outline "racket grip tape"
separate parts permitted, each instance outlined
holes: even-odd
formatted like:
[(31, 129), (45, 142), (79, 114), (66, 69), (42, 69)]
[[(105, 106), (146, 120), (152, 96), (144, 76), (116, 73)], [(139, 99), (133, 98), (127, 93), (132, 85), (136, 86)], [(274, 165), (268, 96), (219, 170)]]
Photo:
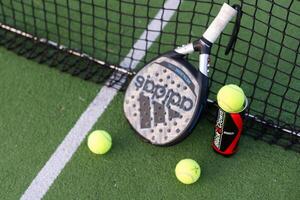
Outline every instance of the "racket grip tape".
[(203, 35), (203, 37), (209, 41), (209, 42), (214, 43), (219, 36), (233, 17), (237, 14), (237, 11), (229, 5), (225, 3), (224, 3), (218, 14)]

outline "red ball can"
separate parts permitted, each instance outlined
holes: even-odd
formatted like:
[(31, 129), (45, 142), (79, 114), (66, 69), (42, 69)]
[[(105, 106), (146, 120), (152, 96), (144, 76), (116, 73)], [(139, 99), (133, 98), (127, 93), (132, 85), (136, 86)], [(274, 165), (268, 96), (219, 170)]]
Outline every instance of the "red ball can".
[[(219, 106), (214, 132), (214, 136), (212, 144), (213, 149), (218, 153), (227, 156), (234, 154), (237, 150), (238, 144), (243, 131), (243, 122), (245, 111), (248, 105), (248, 101), (246, 96), (244, 96), (245, 98), (243, 106), (242, 110), (241, 108), (237, 113), (230, 113), (226, 111)], [(227, 98), (236, 98), (233, 96), (227, 96)], [(239, 88), (239, 92), (243, 92), (241, 88)], [(219, 92), (223, 89), (221, 87), (221, 89)]]
[(228, 156), (234, 154), (237, 150), (238, 143), (242, 133), (243, 129), (243, 112), (239, 113), (228, 113), (223, 110), (219, 107), (218, 111), (213, 140), (212, 145), (213, 148), (216, 152), (225, 156)]

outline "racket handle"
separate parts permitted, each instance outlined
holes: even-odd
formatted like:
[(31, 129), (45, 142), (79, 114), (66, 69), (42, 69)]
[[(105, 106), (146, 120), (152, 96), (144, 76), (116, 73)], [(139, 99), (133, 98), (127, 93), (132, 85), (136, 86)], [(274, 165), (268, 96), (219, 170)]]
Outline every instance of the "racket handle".
[(203, 37), (209, 41), (209, 42), (214, 43), (218, 37), (232, 18), (237, 14), (237, 11), (226, 3), (224, 3), (221, 9), (216, 17), (210, 25), (203, 35)]

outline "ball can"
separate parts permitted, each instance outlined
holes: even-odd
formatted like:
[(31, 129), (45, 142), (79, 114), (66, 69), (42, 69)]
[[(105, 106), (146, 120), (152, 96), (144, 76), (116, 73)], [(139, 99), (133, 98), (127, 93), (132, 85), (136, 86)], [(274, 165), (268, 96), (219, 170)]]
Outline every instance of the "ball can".
[(234, 154), (237, 150), (238, 143), (242, 133), (243, 129), (243, 118), (244, 114), (243, 112), (237, 113), (230, 113), (226, 112), (220, 108), (218, 110), (216, 123), (214, 132), (214, 136), (212, 144), (213, 149), (218, 153), (227, 156)]

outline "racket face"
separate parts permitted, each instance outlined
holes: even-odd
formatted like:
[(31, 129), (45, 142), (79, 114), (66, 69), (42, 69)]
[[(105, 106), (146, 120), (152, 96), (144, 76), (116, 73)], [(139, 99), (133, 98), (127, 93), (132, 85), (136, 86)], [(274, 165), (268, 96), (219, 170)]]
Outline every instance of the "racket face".
[(137, 73), (130, 83), (125, 94), (124, 107), (124, 112), (127, 119), (136, 132), (146, 140), (155, 145), (169, 145), (180, 141), (186, 136), (198, 118), (203, 106), (201, 105), (204, 98), (201, 93), (201, 80), (204, 76), (201, 74), (186, 61), (182, 58), (175, 58), (165, 55), (156, 59), (148, 64)]

